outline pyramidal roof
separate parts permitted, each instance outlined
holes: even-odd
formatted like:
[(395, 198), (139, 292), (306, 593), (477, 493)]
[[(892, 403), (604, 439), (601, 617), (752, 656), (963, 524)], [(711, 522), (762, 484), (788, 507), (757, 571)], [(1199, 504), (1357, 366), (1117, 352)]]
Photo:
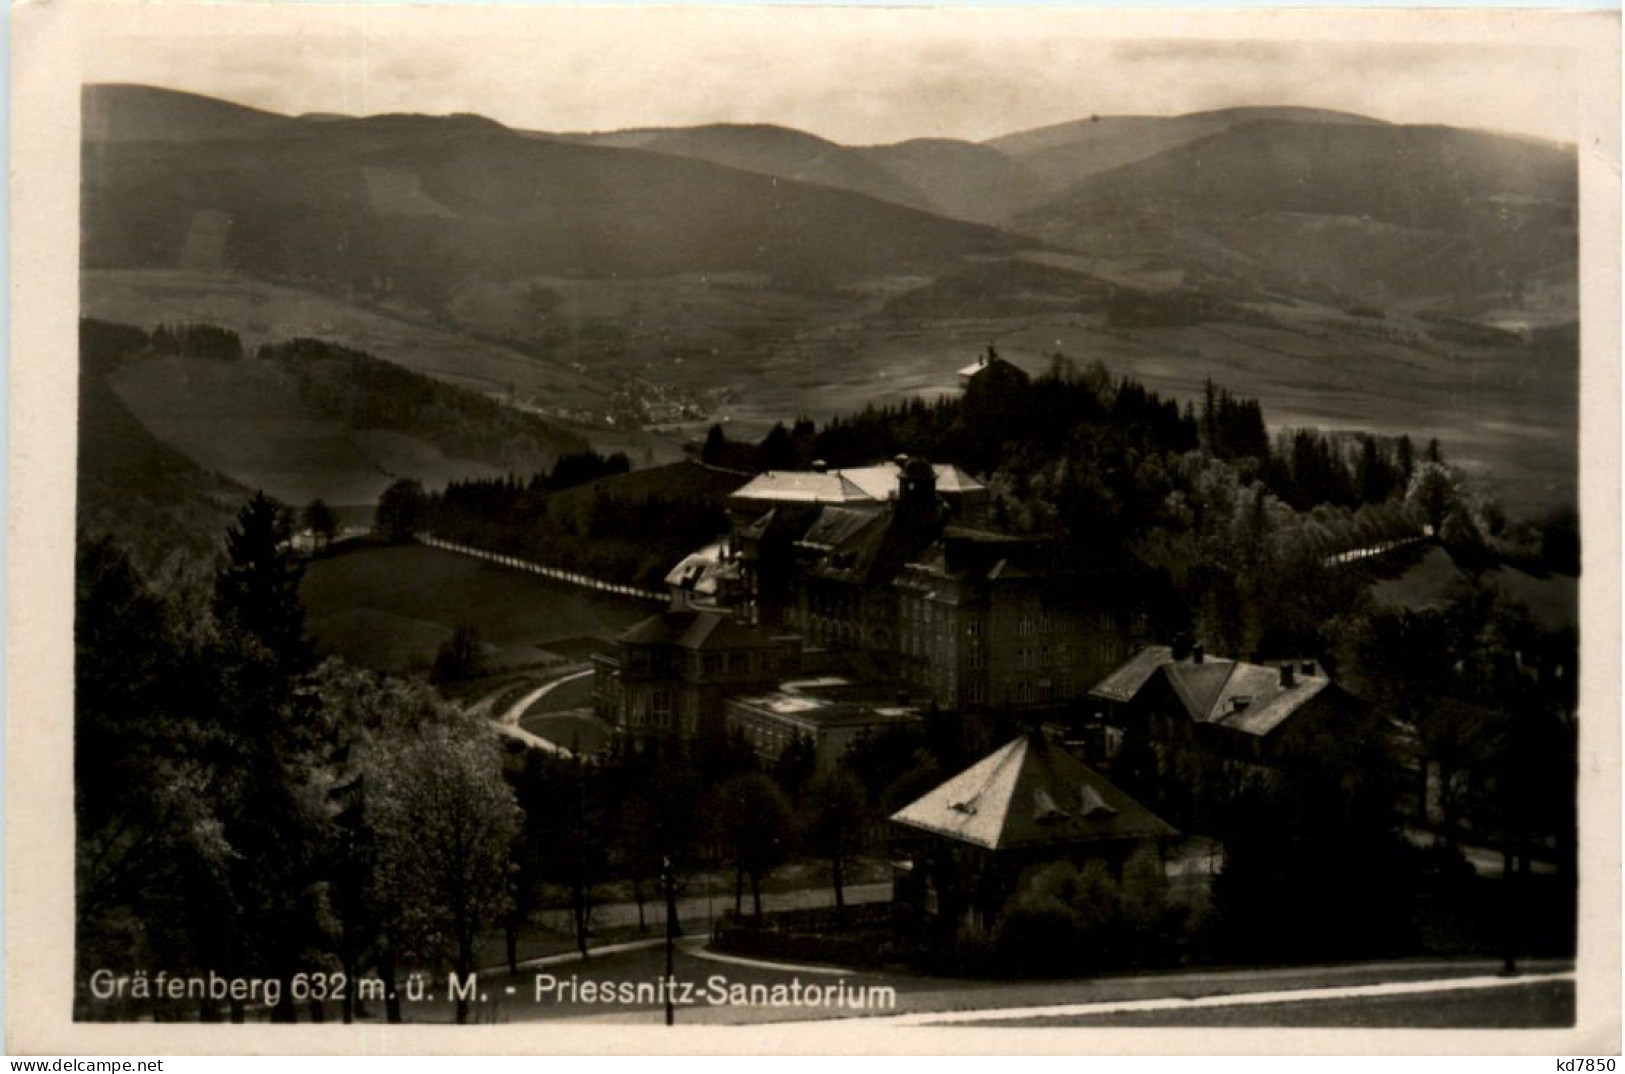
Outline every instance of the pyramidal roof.
[(893, 822), (992, 850), (1176, 836), (1174, 829), (1064, 749), (1036, 735), (1023, 735), (891, 816)]

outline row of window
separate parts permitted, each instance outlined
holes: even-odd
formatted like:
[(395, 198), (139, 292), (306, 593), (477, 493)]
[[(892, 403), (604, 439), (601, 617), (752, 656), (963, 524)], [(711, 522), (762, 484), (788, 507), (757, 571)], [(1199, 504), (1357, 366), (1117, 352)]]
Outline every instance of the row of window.
[(792, 660), (775, 651), (765, 650), (750, 651), (736, 651), (724, 653), (703, 653), (691, 666), (698, 664), (698, 669), (708, 676), (720, 675), (725, 672), (730, 675), (757, 674), (772, 674), (780, 671), (791, 672), (795, 670)]

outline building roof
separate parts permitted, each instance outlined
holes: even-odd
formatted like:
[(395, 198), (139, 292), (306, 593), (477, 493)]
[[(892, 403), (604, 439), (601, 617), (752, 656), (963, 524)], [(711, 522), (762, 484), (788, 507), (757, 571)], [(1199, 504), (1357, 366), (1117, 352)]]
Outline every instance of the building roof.
[(665, 576), (665, 583), (669, 586), (682, 589), (700, 596), (716, 596), (719, 580), (730, 577), (737, 578), (739, 573), (737, 565), (727, 560), (724, 554), (724, 547), (720, 542), (708, 545), (684, 558)]
[[(1283, 686), (1279, 668), (1234, 661), (1202, 717), (1193, 713), (1193, 718), (1249, 734), (1262, 736), (1268, 734), (1329, 685), (1329, 679), (1322, 674), (1294, 673), (1293, 686)], [(1169, 676), (1177, 680), (1190, 664), (1169, 665)]]
[[(895, 496), (898, 491), (902, 468), (894, 461), (866, 467), (852, 468), (836, 471), (862, 489), (874, 500), (883, 501)], [(984, 484), (952, 464), (932, 464), (931, 468), (938, 493), (960, 493), (984, 489)]]
[(1170, 647), (1150, 646), (1135, 655), (1090, 689), (1090, 696), (1118, 702), (1130, 701), (1160, 672), (1193, 721), (1220, 726), (1251, 735), (1267, 735), (1330, 685), (1330, 680), (1315, 662), (1286, 662), (1293, 666), (1292, 685), (1284, 685), (1281, 667), (1214, 657), (1174, 659)]
[(884, 701), (845, 700), (782, 689), (762, 694), (731, 698), (729, 703), (759, 714), (813, 728), (884, 726), (889, 724), (918, 722), (922, 717), (918, 707), (898, 703), (895, 698)]
[(770, 471), (758, 475), (731, 496), (736, 499), (794, 503), (834, 504), (872, 501), (876, 499), (838, 471), (821, 473), (810, 471)]
[(867, 527), (878, 524), (882, 518), (881, 514), (874, 511), (831, 506), (822, 509), (813, 523), (797, 542), (800, 545), (820, 550), (831, 550), (848, 541)]
[(956, 494), (986, 490), (986, 485), (956, 466), (939, 464), (934, 467), (936, 479), (936, 488), (939, 494)]
[(1090, 690), (1090, 696), (1112, 701), (1123, 702), (1131, 700), (1162, 665), (1172, 660), (1172, 649), (1166, 646), (1147, 646), (1138, 652), (1126, 662), (1113, 671)]
[(633, 645), (666, 645), (695, 650), (729, 650), (776, 647), (777, 639), (763, 631), (739, 623), (726, 613), (706, 610), (682, 610), (664, 612), (637, 623), (618, 636), (617, 642)]
[(1177, 831), (1061, 747), (1035, 734), (1021, 736), (891, 816), (895, 823), (994, 851), (1055, 845), (1071, 845), (1120, 840), (1176, 837)]
[(773, 527), (777, 519), (777, 510), (770, 509), (743, 527), (740, 532), (741, 538), (750, 539), (759, 539), (765, 536)]
[(996, 582), (1045, 580), (1054, 584), (1044, 590), (1045, 601), (1061, 598), (1067, 591), (1067, 579), (1074, 572), (1071, 566), (1055, 558), (1053, 542), (1042, 538), (1024, 537), (954, 526), (943, 528), (941, 538), (911, 557), (908, 565), (927, 577)]
[[(738, 499), (792, 503), (837, 504), (882, 503), (894, 498), (898, 492), (902, 468), (894, 461), (868, 466), (826, 471), (771, 471), (758, 475), (731, 495)], [(939, 494), (960, 494), (985, 489), (984, 485), (969, 474), (950, 464), (936, 464), (931, 467)]]

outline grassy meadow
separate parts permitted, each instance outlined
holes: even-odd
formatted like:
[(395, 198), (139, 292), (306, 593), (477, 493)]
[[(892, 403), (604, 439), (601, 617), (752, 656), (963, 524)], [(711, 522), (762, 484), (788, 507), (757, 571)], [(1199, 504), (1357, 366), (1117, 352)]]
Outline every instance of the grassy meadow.
[(412, 476), (432, 487), (456, 478), (501, 476), (497, 468), (479, 461), (447, 457), (433, 445), (411, 435), (389, 430), (357, 430), (316, 414), (301, 400), (295, 378), (272, 364), (250, 360), (227, 362), (210, 359), (162, 356), (128, 367), (113, 377), (113, 390), (155, 437), (205, 467), (228, 476), (247, 488), (261, 489), (285, 503), (301, 505), (319, 497), (334, 505), (371, 504), (397, 477)]
[(309, 563), (301, 591), (310, 632), (323, 650), (377, 670), (400, 671), (416, 664), (426, 666), (457, 625), (472, 625), (487, 648), (487, 659), (494, 667), (531, 665), (545, 659), (547, 642), (616, 633), (659, 609), (650, 603), (598, 594), (456, 554), (419, 546), (378, 547), (361, 545)]

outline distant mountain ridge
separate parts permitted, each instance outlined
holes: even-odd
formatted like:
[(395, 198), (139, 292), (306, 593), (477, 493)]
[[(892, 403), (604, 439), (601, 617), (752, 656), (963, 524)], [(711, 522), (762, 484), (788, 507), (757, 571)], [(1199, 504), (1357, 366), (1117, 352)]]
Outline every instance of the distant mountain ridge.
[(697, 159), (792, 180), (834, 187), (917, 208), (930, 208), (924, 194), (860, 152), (802, 131), (773, 125), (716, 124), (696, 127), (635, 129), (605, 133), (546, 136), (583, 144), (643, 150)]
[(1082, 178), (1056, 198), (1017, 217), (1016, 228), (1056, 244), (1106, 254), (1158, 255), (1188, 266), (1253, 276), (1279, 287), (1354, 295), (1378, 301), (1451, 298), (1472, 301), (1538, 280), (1572, 283), (1577, 266), (1577, 160), (1573, 150), (1481, 132), (1442, 127), (1347, 123), (1311, 125), (1266, 119), (1234, 126), (1125, 166)]
[(1269, 120), (1315, 124), (1378, 124), (1382, 121), (1350, 113), (1297, 107), (1253, 107), (1223, 109), (1175, 116), (1129, 115), (1097, 116), (1013, 133), (987, 140), (983, 144), (1011, 156), (1038, 175), (1063, 186), (1092, 175), (1142, 160), (1201, 138), (1248, 123)]
[[(410, 294), (432, 309), (469, 280), (551, 274), (568, 276), (649, 275), (701, 270), (746, 270), (828, 284), (858, 276), (941, 266), (966, 255), (1006, 253), (1024, 244), (1010, 235), (825, 185), (778, 180), (759, 173), (666, 154), (529, 137), (479, 117), (390, 116), (303, 121), (218, 110), (198, 97), (175, 100), (143, 90), (127, 95), (120, 86), (87, 90), (83, 175), (83, 257), (87, 268), (227, 268), (285, 281), (320, 280), (336, 286)], [(228, 121), (215, 138), (193, 134), (218, 114)]]

